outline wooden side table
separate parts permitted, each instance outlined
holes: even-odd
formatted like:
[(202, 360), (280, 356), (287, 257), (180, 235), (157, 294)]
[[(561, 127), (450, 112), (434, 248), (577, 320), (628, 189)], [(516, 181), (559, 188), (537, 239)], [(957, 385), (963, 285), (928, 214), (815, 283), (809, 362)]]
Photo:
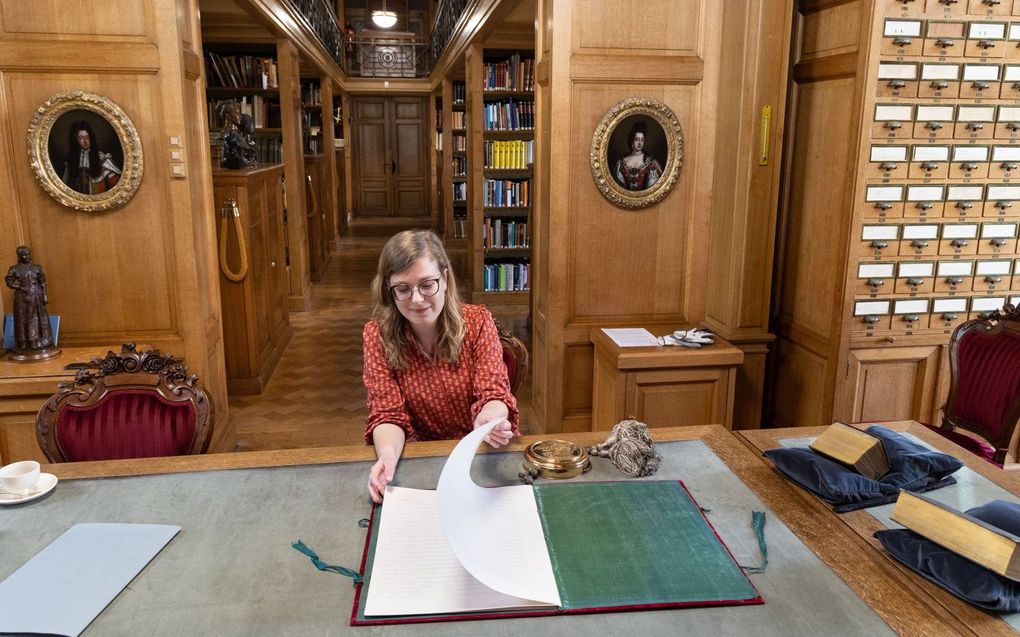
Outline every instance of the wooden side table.
[(633, 417), (651, 427), (666, 427), (720, 424), (732, 430), (733, 408), (737, 366), (743, 362), (744, 353), (717, 335), (714, 344), (695, 349), (682, 347), (620, 347), (598, 327), (590, 330), (590, 339), (595, 347), (592, 426), (594, 431), (608, 430), (622, 419)]

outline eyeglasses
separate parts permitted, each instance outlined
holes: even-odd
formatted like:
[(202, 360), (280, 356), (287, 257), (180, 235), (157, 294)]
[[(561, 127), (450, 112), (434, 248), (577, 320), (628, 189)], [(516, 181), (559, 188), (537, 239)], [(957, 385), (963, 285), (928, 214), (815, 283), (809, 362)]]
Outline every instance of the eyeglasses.
[(404, 283), (391, 286), (390, 290), (396, 301), (406, 301), (411, 299), (415, 288), (423, 298), (430, 297), (436, 295), (440, 288), (439, 283), (442, 277), (437, 277), (422, 280), (418, 284), (414, 286)]

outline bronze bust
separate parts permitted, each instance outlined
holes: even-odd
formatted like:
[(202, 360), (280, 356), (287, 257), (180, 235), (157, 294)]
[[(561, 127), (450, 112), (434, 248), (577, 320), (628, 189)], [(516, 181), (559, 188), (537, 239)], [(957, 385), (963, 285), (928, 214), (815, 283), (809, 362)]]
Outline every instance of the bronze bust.
[(47, 310), (48, 297), (45, 276), (40, 265), (31, 262), (31, 249), (27, 246), (19, 246), (16, 251), (18, 262), (10, 268), (5, 278), (5, 284), (14, 291), (13, 316), (14, 352), (9, 359), (19, 362), (24, 362), (44, 360), (58, 356), (61, 352), (55, 345)]
[(225, 168), (234, 169), (252, 168), (258, 165), (257, 158), (256, 145), (250, 136), (254, 129), (254, 122), (250, 115), (240, 113), (239, 106), (233, 102), (228, 102), (221, 107), (221, 116), (225, 122), (221, 133), (222, 151), (221, 166)]

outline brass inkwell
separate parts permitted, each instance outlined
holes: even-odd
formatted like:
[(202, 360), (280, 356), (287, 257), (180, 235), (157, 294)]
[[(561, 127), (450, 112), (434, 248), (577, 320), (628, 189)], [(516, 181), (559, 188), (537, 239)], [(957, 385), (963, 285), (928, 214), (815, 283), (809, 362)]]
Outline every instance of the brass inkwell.
[(591, 465), (587, 451), (583, 448), (573, 443), (561, 440), (543, 440), (531, 444), (525, 449), (523, 464), (526, 471), (532, 475), (536, 472), (540, 478), (566, 479), (575, 477), (589, 470)]

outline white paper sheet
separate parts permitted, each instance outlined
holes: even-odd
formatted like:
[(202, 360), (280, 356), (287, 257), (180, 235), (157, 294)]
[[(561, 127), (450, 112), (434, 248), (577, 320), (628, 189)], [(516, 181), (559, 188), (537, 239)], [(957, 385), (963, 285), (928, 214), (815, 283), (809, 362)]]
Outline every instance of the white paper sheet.
[(655, 336), (646, 329), (642, 328), (603, 328), (603, 332), (616, 343), (619, 347), (637, 347), (658, 346), (659, 344)]
[(75, 636), (81, 633), (163, 548), (180, 531), (180, 527), (167, 525), (95, 523), (75, 525), (43, 549), (0, 584), (0, 634), (19, 633), (65, 635)]

